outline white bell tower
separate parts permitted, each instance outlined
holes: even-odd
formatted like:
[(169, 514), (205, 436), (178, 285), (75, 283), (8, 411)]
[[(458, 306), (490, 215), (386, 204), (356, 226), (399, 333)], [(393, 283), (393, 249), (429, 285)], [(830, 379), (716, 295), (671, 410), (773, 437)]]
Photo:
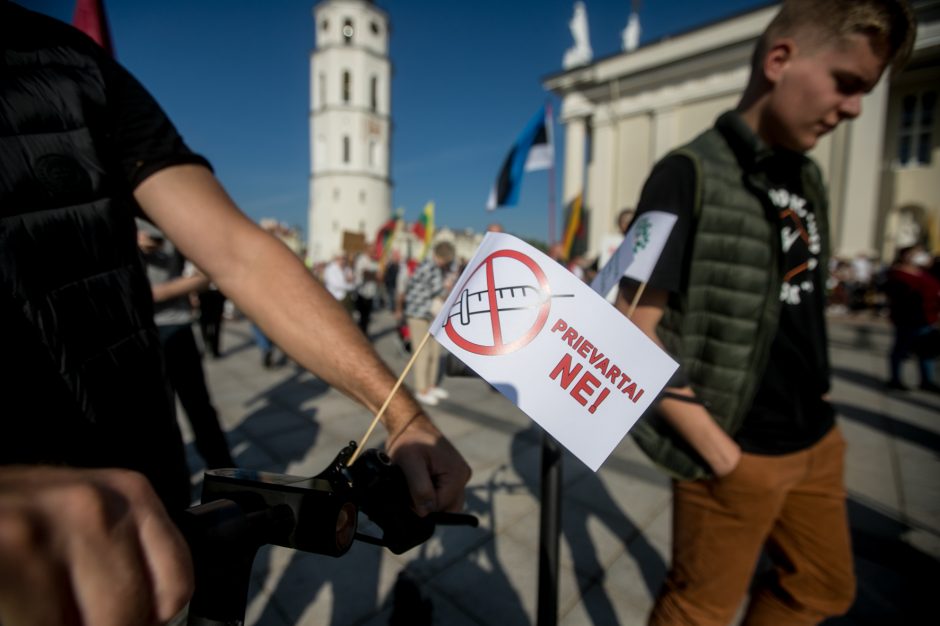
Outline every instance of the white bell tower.
[(308, 216), (308, 255), (313, 262), (325, 261), (342, 251), (344, 234), (357, 233), (372, 241), (381, 225), (391, 217), (391, 183), (389, 172), (391, 120), (390, 113), (390, 94), (391, 65), (388, 56), (388, 15), (368, 0), (324, 0), (314, 7), (316, 47), (312, 53), (310, 67), (311, 103), (310, 116), (311, 168)]

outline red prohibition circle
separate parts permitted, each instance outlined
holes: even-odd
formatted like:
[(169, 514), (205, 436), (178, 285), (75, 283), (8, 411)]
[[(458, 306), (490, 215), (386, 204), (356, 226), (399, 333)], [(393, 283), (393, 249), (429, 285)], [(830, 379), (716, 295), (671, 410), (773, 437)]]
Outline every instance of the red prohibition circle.
[[(460, 292), (481, 269), (485, 270), (489, 305), (490, 321), (492, 326), (494, 343), (490, 345), (481, 345), (468, 340), (459, 334), (452, 323), (446, 323), (446, 333), (452, 342), (466, 351), (485, 356), (503, 355), (516, 351), (527, 345), (539, 334), (548, 318), (551, 302), (549, 281), (540, 266), (528, 256), (515, 250), (498, 250), (487, 257), (475, 268), (461, 287)], [(534, 275), (543, 294), (549, 295), (539, 307), (539, 312), (535, 321), (528, 331), (518, 338), (508, 343), (503, 343), (497, 302), (493, 268), (493, 261), (497, 258), (511, 258), (524, 264)]]

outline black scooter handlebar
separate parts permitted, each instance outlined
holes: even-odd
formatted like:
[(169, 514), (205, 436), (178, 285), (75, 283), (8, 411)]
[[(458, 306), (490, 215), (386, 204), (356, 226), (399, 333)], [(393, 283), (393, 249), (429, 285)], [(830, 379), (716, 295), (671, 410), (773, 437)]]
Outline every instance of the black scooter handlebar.
[[(404, 475), (385, 454), (374, 449), (365, 450), (351, 466), (348, 462), (357, 446), (350, 441), (323, 472), (311, 478), (239, 469), (207, 470), (203, 484), (202, 503), (185, 511), (179, 523), (192, 551), (196, 578), (195, 591), (189, 610), (189, 626), (239, 626), (243, 624), (251, 567), (258, 548), (270, 544), (336, 557), (344, 555), (356, 539), (385, 547), (398, 555), (430, 539), (437, 524), (478, 526), (477, 517), (464, 514), (434, 513), (422, 518), (414, 512)], [(357, 533), (358, 513), (361, 509), (383, 532), (381, 538)]]

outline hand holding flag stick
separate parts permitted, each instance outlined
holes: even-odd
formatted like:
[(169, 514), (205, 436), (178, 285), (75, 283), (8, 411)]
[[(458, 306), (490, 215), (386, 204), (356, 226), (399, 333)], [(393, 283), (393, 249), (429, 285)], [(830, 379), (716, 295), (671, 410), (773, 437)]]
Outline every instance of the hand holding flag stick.
[[(640, 281), (640, 286), (633, 298), (628, 314), (628, 318), (633, 315), (654, 268), (676, 221), (676, 215), (659, 211), (650, 211), (639, 216), (625, 237), (622, 244), (592, 282), (591, 289), (602, 296), (618, 284), (623, 275)], [(487, 272), (475, 273), (480, 266), (493, 271), (495, 257), (513, 259), (530, 259), (531, 265), (539, 265), (531, 259), (540, 253), (520, 249), (516, 252), (497, 251), (486, 258), (486, 253), (498, 250), (497, 239), (503, 246), (519, 248), (522, 244), (512, 237), (489, 233), (478, 251), (459, 280), (461, 294), (451, 293), (440, 314), (414, 351), (408, 363), (385, 401), (379, 410), (357, 449), (362, 450), (366, 441), (383, 415), (389, 404), (432, 334), (439, 335), (457, 301), (474, 275), (480, 280)], [(465, 362), (468, 358), (479, 358), (479, 354), (467, 353), (460, 345), (454, 346), (451, 340), (445, 339), (445, 347), (452, 352), (456, 352)], [(506, 295), (498, 285), (483, 285), (484, 290), (490, 294), (488, 301), (492, 303)], [(603, 327), (603, 323), (585, 321), (580, 328)], [(495, 320), (498, 312), (491, 309), (487, 314), (488, 319)], [(546, 293), (563, 293), (569, 289), (556, 290), (549, 287)], [(488, 353), (495, 355), (502, 353), (508, 354), (507, 350), (496, 350)], [(487, 378), (486, 369), (478, 365), (477, 370)], [(554, 262), (543, 266), (555, 272)], [(571, 277), (562, 270), (561, 275), (566, 281)], [(556, 330), (561, 326), (556, 322), (550, 326)], [(357, 453), (350, 458), (350, 464), (358, 457)], [(539, 307), (548, 307), (547, 302), (540, 302)], [(469, 302), (460, 302), (460, 306), (470, 306)], [(575, 281), (569, 288), (574, 289), (579, 282)], [(518, 371), (518, 367), (510, 367), (509, 371)], [(523, 296), (525, 289), (517, 288)], [(470, 309), (465, 312), (469, 321)], [(574, 314), (569, 312), (570, 320), (574, 318)], [(462, 341), (462, 346), (472, 345)], [(520, 379), (516, 384), (524, 385)], [(537, 421), (541, 422), (538, 417), (532, 416)], [(488, 361), (495, 365), (498, 361)], [(610, 378), (610, 370), (605, 375)]]
[(384, 414), (392, 399), (412, 367), (417, 357), (425, 346), (431, 336), (431, 332), (427, 332), (415, 349), (410, 359), (384, 402), (376, 414), (366, 432), (360, 441), (356, 449), (348, 461), (348, 465), (352, 465), (364, 448), (365, 444)]

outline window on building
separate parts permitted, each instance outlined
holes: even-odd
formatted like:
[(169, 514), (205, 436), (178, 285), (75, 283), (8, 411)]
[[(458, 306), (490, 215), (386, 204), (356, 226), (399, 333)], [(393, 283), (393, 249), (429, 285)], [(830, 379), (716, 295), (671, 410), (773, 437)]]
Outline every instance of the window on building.
[(324, 73), (320, 73), (318, 78), (319, 88), (319, 102), (320, 108), (326, 107), (326, 91), (327, 87), (326, 82), (326, 77)]
[(343, 163), (349, 164), (350, 160), (350, 139), (348, 135), (343, 137)]
[(351, 72), (347, 70), (344, 70), (342, 76), (342, 94), (343, 102), (347, 104), (351, 101)]
[(900, 127), (898, 134), (898, 151), (897, 156), (898, 164), (902, 166), (927, 165), (931, 163), (932, 139), (933, 127), (935, 123), (937, 102), (937, 91), (926, 91), (916, 94), (909, 94), (903, 97), (901, 103)]
[(371, 168), (376, 165), (376, 156), (377, 142), (374, 140), (370, 140), (369, 144), (368, 155), (368, 164)]
[(326, 31), (328, 30), (329, 22), (327, 19), (323, 19), (321, 23), (321, 30)]
[(365, 204), (366, 200), (366, 192), (363, 190), (361, 190), (359, 195), (360, 199), (360, 203)]
[(347, 45), (351, 44), (354, 33), (353, 23), (351, 19), (347, 18), (344, 22), (342, 30), (342, 34), (344, 42)]
[(337, 202), (340, 198), (340, 189), (338, 188), (334, 188), (333, 193), (333, 200)]
[(374, 35), (378, 35), (380, 32), (380, 28), (377, 22), (373, 21), (372, 21), (370, 25), (372, 31)]
[(372, 111), (375, 112), (377, 109), (378, 87), (378, 80), (377, 76), (372, 76), (370, 82), (370, 106)]

